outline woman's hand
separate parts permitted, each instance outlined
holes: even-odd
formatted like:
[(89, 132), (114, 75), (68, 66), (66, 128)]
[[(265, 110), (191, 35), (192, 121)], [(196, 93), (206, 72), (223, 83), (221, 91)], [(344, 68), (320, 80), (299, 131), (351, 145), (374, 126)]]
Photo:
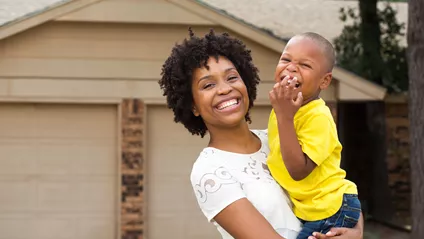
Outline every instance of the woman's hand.
[(313, 236), (311, 236), (307, 239), (327, 239), (331, 238), (336, 239), (363, 239), (363, 222), (364, 224), (362, 212), (359, 219), (359, 220), (357, 224), (354, 228), (333, 228), (328, 232), (325, 234), (320, 233), (316, 232), (313, 233)]
[(325, 234), (320, 233), (316, 232), (313, 233), (313, 236), (311, 236), (307, 239), (327, 239), (331, 238), (336, 239), (362, 239), (362, 234), (358, 229), (352, 228), (354, 229), (348, 228), (332, 228), (330, 231)]

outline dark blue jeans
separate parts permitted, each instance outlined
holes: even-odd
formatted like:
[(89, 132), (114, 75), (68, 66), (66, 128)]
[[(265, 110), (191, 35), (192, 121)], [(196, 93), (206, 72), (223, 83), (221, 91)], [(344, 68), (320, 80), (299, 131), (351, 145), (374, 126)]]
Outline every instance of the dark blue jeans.
[(315, 221), (309, 221), (299, 220), (303, 223), (303, 227), (297, 238), (298, 239), (306, 239), (310, 236), (312, 236), (312, 233), (315, 232), (327, 233), (331, 228), (336, 227), (342, 227), (351, 228), (355, 227), (358, 222), (360, 216), (361, 210), (361, 204), (359, 200), (357, 195), (351, 194), (344, 194), (343, 199), (342, 205), (338, 212), (332, 216), (326, 219)]

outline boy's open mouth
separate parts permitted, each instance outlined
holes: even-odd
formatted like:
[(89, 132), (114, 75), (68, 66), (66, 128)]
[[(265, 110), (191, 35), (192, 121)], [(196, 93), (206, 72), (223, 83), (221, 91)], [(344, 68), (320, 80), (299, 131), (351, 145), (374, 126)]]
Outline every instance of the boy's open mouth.
[[(288, 81), (288, 84), (290, 84), (293, 79), (297, 80), (297, 78), (296, 77), (288, 76), (290, 77)], [(301, 85), (301, 83), (297, 82), (296, 81), (295, 88), (299, 88)], [(283, 75), (281, 78), (281, 80), (282, 82), (287, 75)]]

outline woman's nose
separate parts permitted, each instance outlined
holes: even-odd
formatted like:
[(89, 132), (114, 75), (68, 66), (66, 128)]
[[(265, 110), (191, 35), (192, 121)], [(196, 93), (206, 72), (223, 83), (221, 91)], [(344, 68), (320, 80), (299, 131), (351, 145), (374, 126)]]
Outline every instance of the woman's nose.
[(228, 84), (229, 83), (225, 81), (225, 82), (220, 83), (218, 86), (218, 94), (224, 95), (230, 93), (232, 91), (232, 87)]

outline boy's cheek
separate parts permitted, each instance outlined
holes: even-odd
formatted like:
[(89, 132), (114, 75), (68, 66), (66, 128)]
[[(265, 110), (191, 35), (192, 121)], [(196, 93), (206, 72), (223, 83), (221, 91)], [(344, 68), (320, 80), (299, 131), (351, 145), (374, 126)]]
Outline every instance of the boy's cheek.
[(282, 78), (281, 80), (280, 76), (283, 71), (285, 67), (279, 64), (279, 66), (278, 64), (275, 70), (275, 81), (278, 82), (282, 81)]

